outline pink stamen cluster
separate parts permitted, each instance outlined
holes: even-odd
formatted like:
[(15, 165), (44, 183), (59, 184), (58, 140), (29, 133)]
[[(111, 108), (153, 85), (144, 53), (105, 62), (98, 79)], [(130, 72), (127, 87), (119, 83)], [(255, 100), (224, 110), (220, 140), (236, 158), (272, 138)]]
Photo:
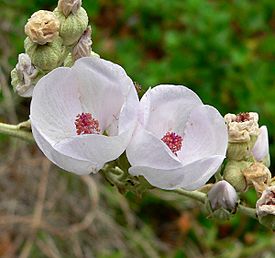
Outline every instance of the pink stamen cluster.
[(171, 132), (167, 132), (162, 138), (161, 140), (165, 143), (175, 155), (177, 155), (176, 152), (180, 151), (182, 147), (182, 143), (183, 139), (181, 136), (176, 134), (177, 133)]
[(238, 122), (242, 122), (249, 121), (250, 119), (250, 114), (247, 112), (242, 112), (244, 113), (240, 113), (236, 115), (236, 120), (234, 121)]
[(100, 132), (99, 124), (98, 120), (94, 119), (90, 113), (81, 113), (76, 116), (75, 122), (76, 132), (78, 135), (89, 134), (99, 134)]

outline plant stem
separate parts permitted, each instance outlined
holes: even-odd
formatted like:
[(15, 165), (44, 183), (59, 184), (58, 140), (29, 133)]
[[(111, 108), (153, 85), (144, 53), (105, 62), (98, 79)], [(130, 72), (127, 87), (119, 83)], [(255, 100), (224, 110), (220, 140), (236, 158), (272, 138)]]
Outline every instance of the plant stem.
[(253, 208), (248, 207), (241, 205), (238, 206), (238, 211), (242, 213), (247, 215), (248, 216), (252, 218), (257, 219), (256, 212), (257, 211)]
[(206, 194), (203, 193), (198, 191), (189, 191), (182, 189), (177, 189), (173, 191), (181, 195), (188, 197), (192, 199), (194, 199), (202, 203), (204, 203), (206, 199)]
[[(177, 189), (172, 191), (175, 192), (186, 197), (196, 200), (202, 203), (205, 203), (207, 199), (207, 195), (206, 194), (199, 191), (189, 191), (182, 189)], [(253, 208), (246, 207), (242, 205), (238, 205), (238, 211), (243, 214), (244, 214), (252, 218), (257, 219), (256, 214), (256, 210)]]
[(34, 139), (31, 132), (24, 130), (22, 126), (22, 123), (18, 125), (13, 125), (2, 123), (0, 123), (0, 133), (11, 136), (19, 138), (33, 143), (34, 141)]

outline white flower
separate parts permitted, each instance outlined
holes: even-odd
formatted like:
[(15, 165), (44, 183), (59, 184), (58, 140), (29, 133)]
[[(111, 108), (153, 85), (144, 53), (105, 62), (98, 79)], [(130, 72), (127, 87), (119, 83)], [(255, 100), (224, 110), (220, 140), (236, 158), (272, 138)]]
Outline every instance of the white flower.
[(211, 204), (211, 208), (214, 210), (221, 208), (223, 208), (227, 210), (234, 210), (236, 207), (238, 196), (233, 186), (223, 179), (222, 181), (217, 182), (211, 189), (208, 193), (208, 198)]
[(253, 155), (258, 162), (262, 161), (267, 157), (269, 156), (269, 144), (268, 135), (268, 131), (266, 126), (261, 126), (260, 128), (260, 132), (256, 142), (252, 151)]
[(149, 90), (142, 98), (140, 102), (139, 123), (136, 129), (132, 140), (127, 148), (126, 153), (129, 161), (132, 166), (129, 171), (131, 175), (142, 175), (148, 180), (151, 185), (164, 189), (175, 189), (181, 187), (190, 190), (196, 189), (204, 185), (217, 170), (224, 159), (227, 147), (228, 135), (226, 126), (222, 117), (216, 109), (210, 106), (203, 104), (198, 96), (192, 91), (184, 86), (166, 85), (160, 85)]
[(41, 79), (34, 88), (30, 116), (34, 138), (42, 151), (53, 163), (66, 170), (81, 175), (96, 172), (103, 167), (105, 163), (116, 159), (124, 152), (131, 138), (134, 129), (136, 125), (137, 114), (138, 98), (133, 82), (131, 80), (120, 66), (96, 57), (87, 57), (78, 60), (72, 68), (57, 68)]

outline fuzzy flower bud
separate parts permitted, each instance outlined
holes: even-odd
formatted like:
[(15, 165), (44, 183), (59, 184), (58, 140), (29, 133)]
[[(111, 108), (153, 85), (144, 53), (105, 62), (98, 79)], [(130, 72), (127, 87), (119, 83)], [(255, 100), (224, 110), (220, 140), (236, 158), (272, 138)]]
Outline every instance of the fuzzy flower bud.
[(243, 170), (243, 174), (245, 177), (248, 184), (253, 184), (253, 185), (258, 193), (262, 193), (270, 183), (271, 179), (271, 174), (269, 170), (266, 166), (261, 163), (257, 162), (255, 162), (250, 166), (244, 169)]
[(245, 177), (243, 173), (243, 170), (251, 166), (251, 162), (241, 161), (237, 161), (231, 160), (229, 161), (228, 161), (224, 170), (223, 175), (224, 179), (228, 182), (239, 192), (243, 192), (247, 190), (248, 184)]
[(260, 127), (260, 133), (254, 146), (252, 152), (254, 157), (256, 161), (262, 162), (265, 166), (269, 167), (270, 165), (269, 145), (268, 132), (267, 127), (263, 125), (263, 126)]
[(92, 43), (91, 36), (91, 26), (88, 26), (86, 30), (84, 32), (76, 45), (73, 49), (72, 54), (72, 56), (74, 60), (75, 61), (80, 58), (83, 57), (87, 57), (91, 55), (91, 47)]
[(42, 76), (34, 66), (32, 65), (30, 57), (26, 54), (20, 54), (18, 58), (18, 62), (15, 68), (15, 69), (12, 70), (11, 75), (12, 80), (11, 83), (14, 89), (20, 96), (25, 97), (30, 97), (32, 94), (33, 89), (36, 83), (41, 77)]
[[(75, 61), (73, 58), (71, 53), (70, 52), (64, 61), (64, 65), (65, 67), (69, 67), (73, 66), (73, 65)], [(90, 52), (90, 56), (93, 56), (100, 57), (98, 54), (92, 51)]]
[(45, 45), (39, 45), (35, 43), (34, 43), (28, 38), (25, 39), (24, 44), (25, 49), (26, 53), (30, 56), (32, 62), (36, 67), (45, 72), (50, 71), (56, 68), (62, 64), (63, 63), (66, 56), (68, 54), (66, 49), (63, 45), (62, 43), (62, 39), (58, 36), (54, 41)]
[(31, 41), (41, 45), (51, 42), (57, 37), (59, 33), (59, 29), (60, 25), (59, 21), (53, 13), (53, 12), (42, 10), (39, 11), (34, 13), (28, 21), (26, 25), (25, 26), (25, 32), (27, 36), (31, 39)]
[(74, 13), (71, 13), (66, 17), (57, 7), (54, 11), (54, 13), (58, 18), (61, 24), (59, 33), (63, 40), (63, 44), (67, 46), (71, 46), (77, 43), (81, 36), (87, 28), (88, 24), (88, 16), (84, 8), (81, 7), (81, 8)]
[(82, 4), (82, 0), (59, 0), (58, 3), (58, 10), (64, 14), (64, 16), (68, 17), (70, 13), (74, 14), (78, 13), (77, 12), (80, 8)]
[(270, 186), (264, 191), (263, 191), (262, 195), (256, 204), (256, 212), (260, 223), (272, 229), (273, 230), (275, 230), (275, 186)]
[(241, 113), (236, 115), (234, 114), (227, 114), (224, 118), (228, 128), (229, 144), (228, 143), (227, 157), (232, 160), (248, 160), (252, 155), (252, 150), (259, 134), (258, 115), (257, 113), (250, 112), (248, 113)]
[(208, 200), (210, 201), (211, 207), (214, 210), (221, 208), (232, 211), (234, 211), (236, 207), (238, 198), (236, 191), (233, 186), (223, 179), (222, 181), (217, 182), (208, 193)]

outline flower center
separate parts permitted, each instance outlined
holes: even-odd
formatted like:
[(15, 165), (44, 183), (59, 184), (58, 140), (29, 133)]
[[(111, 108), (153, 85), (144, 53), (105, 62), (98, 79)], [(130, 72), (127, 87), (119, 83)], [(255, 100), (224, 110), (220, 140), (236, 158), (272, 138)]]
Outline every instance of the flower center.
[(242, 122), (249, 121), (250, 119), (250, 114), (247, 112), (242, 112), (244, 113), (240, 113), (236, 115), (236, 120), (234, 121), (238, 122)]
[(100, 132), (99, 124), (98, 120), (94, 119), (90, 113), (81, 113), (76, 116), (75, 123), (76, 131), (77, 135), (90, 134), (99, 134)]
[(165, 143), (176, 156), (177, 154), (175, 153), (181, 150), (183, 138), (179, 135), (173, 132), (167, 132), (162, 138), (161, 140)]

